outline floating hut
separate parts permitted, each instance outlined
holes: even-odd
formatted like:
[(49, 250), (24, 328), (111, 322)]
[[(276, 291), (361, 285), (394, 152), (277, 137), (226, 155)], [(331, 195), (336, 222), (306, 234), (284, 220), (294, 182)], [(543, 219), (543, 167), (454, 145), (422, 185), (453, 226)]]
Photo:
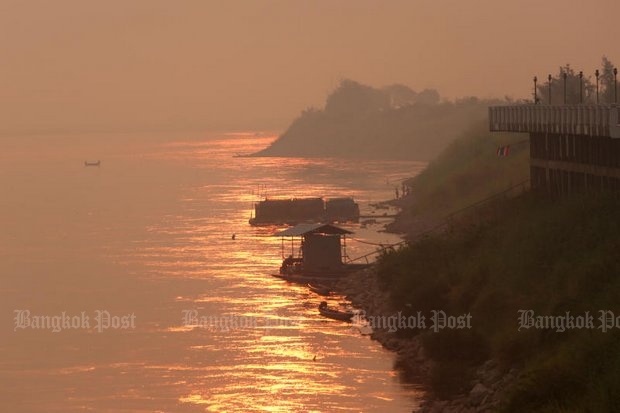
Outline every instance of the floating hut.
[[(292, 281), (304, 282), (311, 278), (333, 279), (348, 272), (366, 267), (366, 265), (355, 264), (347, 264), (346, 241), (346, 236), (353, 233), (351, 231), (329, 224), (314, 223), (316, 224), (301, 224), (273, 234), (282, 238), (282, 250), (283, 262), (279, 272), (276, 276)], [(290, 238), (290, 254), (286, 256), (287, 245), (286, 238)], [(301, 240), (296, 243), (296, 239)]]

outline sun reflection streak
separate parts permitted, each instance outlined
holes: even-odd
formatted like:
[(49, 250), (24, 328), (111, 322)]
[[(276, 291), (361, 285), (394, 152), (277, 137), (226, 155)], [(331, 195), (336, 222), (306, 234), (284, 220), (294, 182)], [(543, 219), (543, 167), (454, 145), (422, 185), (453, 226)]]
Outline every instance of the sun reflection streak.
[[(235, 135), (204, 142), (172, 142), (151, 153), (150, 157), (159, 161), (190, 164), (193, 172), (184, 191), (179, 196), (181, 209), (165, 215), (157, 222), (148, 226), (147, 236), (116, 258), (128, 265), (139, 266), (144, 275), (164, 279), (194, 279), (203, 283), (201, 288), (174, 294), (168, 305), (168, 312), (178, 314), (174, 320), (155, 326), (152, 331), (170, 335), (170, 339), (184, 348), (183, 361), (146, 365), (142, 369), (166, 376), (168, 381), (179, 383), (176, 400), (183, 405), (198, 406), (208, 411), (254, 411), (277, 412), (300, 411), (356, 411), (376, 404), (376, 411), (385, 410), (396, 401), (410, 410), (412, 400), (392, 393), (395, 385), (389, 360), (382, 351), (342, 323), (322, 318), (317, 311), (319, 297), (311, 294), (302, 286), (291, 285), (268, 275), (280, 266), (280, 240), (271, 236), (279, 227), (251, 227), (247, 221), (260, 184), (262, 194), (269, 196), (353, 196), (362, 202), (383, 196), (377, 193), (387, 169), (392, 180), (397, 172), (409, 174), (411, 165), (397, 165), (384, 162), (370, 163), (362, 176), (355, 162), (328, 159), (232, 158), (232, 154), (249, 152), (272, 141), (274, 136)], [(234, 316), (256, 319), (256, 328), (226, 330), (179, 325), (182, 309), (196, 309), (203, 316)], [(352, 245), (349, 254), (365, 254), (375, 247)], [(376, 232), (369, 231), (362, 236), (375, 241)], [(392, 186), (382, 189), (388, 197), (393, 191)], [(389, 235), (381, 235), (381, 242)]]

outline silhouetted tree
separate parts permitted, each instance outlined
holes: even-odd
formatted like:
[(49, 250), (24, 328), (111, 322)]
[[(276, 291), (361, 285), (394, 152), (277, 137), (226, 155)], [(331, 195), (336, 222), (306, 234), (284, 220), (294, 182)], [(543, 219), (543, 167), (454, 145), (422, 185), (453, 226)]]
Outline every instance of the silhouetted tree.
[[(566, 104), (580, 104), (580, 82), (579, 73), (574, 71), (569, 63), (564, 66), (560, 66), (558, 73), (552, 77), (551, 84), (551, 104), (564, 104), (564, 89), (565, 85), (564, 74), (566, 74)], [(584, 73), (581, 84), (583, 89), (583, 103), (595, 103), (595, 87), (591, 80), (591, 76), (588, 76)], [(538, 98), (540, 103), (549, 104), (549, 83), (547, 77), (538, 78)]]
[(418, 93), (416, 100), (416, 103), (424, 104), (429, 105), (434, 105), (439, 104), (440, 100), (440, 95), (438, 91), (434, 89), (425, 89)]
[(345, 79), (340, 83), (339, 87), (330, 94), (327, 98), (325, 108), (326, 113), (340, 116), (364, 114), (370, 112), (375, 112), (389, 108), (390, 104), (388, 95), (382, 91), (366, 85), (361, 84), (352, 80)]
[(418, 95), (415, 91), (411, 89), (407, 86), (402, 84), (392, 84), (394, 85), (387, 86), (382, 89), (384, 93), (386, 93), (389, 99), (391, 107), (397, 108), (414, 104)]
[[(486, 123), (489, 106), (501, 104), (498, 100), (485, 100), (469, 97), (456, 101), (440, 100), (439, 93), (431, 88), (418, 93), (403, 85), (394, 85), (378, 89), (350, 80), (345, 80), (328, 96), (324, 110), (307, 108), (270, 147), (258, 153), (262, 156), (337, 156), (366, 159), (373, 158), (408, 159), (427, 160), (432, 158), (463, 130), (478, 122)], [(396, 108), (390, 96), (398, 96), (399, 101), (405, 104)]]
[(599, 102), (602, 103), (614, 103), (614, 76), (613, 72), (614, 66), (612, 62), (605, 56), (602, 57), (600, 76), (599, 77), (599, 85), (600, 89)]

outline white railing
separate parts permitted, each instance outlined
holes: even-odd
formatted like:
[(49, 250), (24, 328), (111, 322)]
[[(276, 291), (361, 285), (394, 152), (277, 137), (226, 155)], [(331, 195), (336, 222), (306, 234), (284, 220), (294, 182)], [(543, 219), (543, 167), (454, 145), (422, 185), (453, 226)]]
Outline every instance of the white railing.
[(614, 138), (620, 138), (620, 106), (615, 105), (532, 105), (506, 106), (489, 107), (490, 131), (526, 132), (541, 133), (568, 134), (594, 136), (606, 136)]

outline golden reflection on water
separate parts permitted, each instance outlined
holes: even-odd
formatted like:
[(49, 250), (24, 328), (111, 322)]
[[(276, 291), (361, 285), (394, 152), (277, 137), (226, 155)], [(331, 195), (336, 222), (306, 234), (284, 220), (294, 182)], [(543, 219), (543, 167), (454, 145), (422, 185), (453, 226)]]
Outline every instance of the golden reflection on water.
[[(365, 214), (373, 211), (369, 204), (392, 196), (394, 182), (420, 169), (424, 164), (397, 162), (366, 162), (362, 174), (356, 162), (331, 159), (233, 158), (236, 153), (245, 154), (267, 145), (274, 137), (242, 134), (201, 141), (178, 141), (140, 147), (140, 153), (125, 153), (109, 160), (98, 171), (89, 171), (83, 183), (85, 193), (99, 179), (97, 198), (78, 207), (70, 227), (64, 227), (70, 242), (84, 255), (82, 267), (75, 270), (73, 286), (82, 283), (85, 275), (94, 272), (92, 289), (108, 288), (71, 305), (80, 310), (89, 305), (136, 313), (139, 321), (136, 330), (98, 335), (91, 332), (77, 332), (56, 338), (58, 347), (49, 344), (50, 335), (44, 337), (59, 365), (17, 372), (17, 365), (2, 364), (13, 372), (16, 383), (25, 383), (38, 377), (57, 374), (63, 379), (43, 393), (59, 407), (70, 401), (69, 412), (81, 408), (99, 411), (166, 411), (225, 411), (306, 412), (411, 411), (422, 393), (400, 384), (392, 368), (392, 355), (345, 323), (320, 317), (316, 306), (324, 299), (304, 288), (269, 276), (281, 265), (280, 239), (271, 236), (279, 227), (252, 227), (247, 223), (258, 190), (271, 196), (354, 196)], [(183, 310), (195, 310), (201, 317), (240, 317), (250, 321), (250, 327), (182, 325)], [(380, 226), (345, 225), (360, 240), (387, 243), (399, 240), (396, 236), (379, 232)], [(51, 251), (59, 269), (53, 274), (65, 274), (75, 264), (74, 249), (56, 251), (52, 241), (40, 247)], [(37, 351), (40, 340), (26, 346), (12, 335), (14, 348), (24, 348), (21, 363), (36, 363), (27, 357)], [(348, 252), (352, 258), (373, 251), (373, 246), (349, 241)], [(53, 240), (58, 224), (39, 227), (42, 238)], [(92, 263), (103, 260), (114, 268), (94, 271)], [(24, 396), (27, 386), (16, 386), (15, 397)], [(340, 305), (344, 297), (329, 297), (330, 305)], [(67, 292), (65, 304), (78, 299), (74, 293)], [(44, 271), (52, 271), (45, 260)], [(65, 388), (70, 396), (61, 398)], [(119, 199), (130, 199), (118, 206)]]
[[(168, 369), (203, 372), (185, 383), (186, 391), (178, 397), (180, 403), (207, 407), (207, 411), (354, 411), (378, 409), (409, 410), (414, 403), (415, 394), (404, 391), (390, 373), (390, 356), (345, 324), (320, 317), (316, 307), (323, 298), (310, 293), (306, 288), (289, 284), (269, 276), (280, 264), (280, 240), (270, 236), (280, 227), (253, 228), (246, 223), (259, 190), (271, 196), (352, 196), (367, 201), (372, 189), (358, 188), (351, 184), (361, 178), (351, 162), (320, 159), (230, 158), (230, 153), (245, 153), (270, 141), (272, 137), (259, 137), (240, 141), (227, 138), (206, 143), (176, 143), (165, 145), (166, 151), (156, 154), (166, 161), (193, 162), (198, 169), (217, 170), (221, 176), (214, 182), (189, 186), (181, 199), (183, 213), (166, 216), (161, 222), (148, 228), (150, 236), (134, 253), (124, 258), (138, 261), (153, 275), (169, 277), (202, 277), (208, 280), (205, 291), (175, 297), (176, 303), (211, 317), (233, 316), (251, 318), (256, 326), (251, 331), (243, 328), (227, 330), (220, 339), (218, 325), (205, 328), (212, 335), (201, 335), (203, 326), (170, 326), (165, 331), (175, 334), (193, 334), (202, 338), (188, 341), (186, 350), (208, 355), (213, 352), (226, 354), (212, 365), (193, 368), (179, 365)], [(371, 252), (373, 247), (349, 243), (349, 255)], [(369, 231), (364, 236), (380, 242), (397, 240), (392, 236)], [(359, 226), (349, 226), (355, 233), (360, 231)], [(341, 301), (343, 297), (334, 297), (334, 305)], [(375, 165), (378, 171), (386, 166)]]

